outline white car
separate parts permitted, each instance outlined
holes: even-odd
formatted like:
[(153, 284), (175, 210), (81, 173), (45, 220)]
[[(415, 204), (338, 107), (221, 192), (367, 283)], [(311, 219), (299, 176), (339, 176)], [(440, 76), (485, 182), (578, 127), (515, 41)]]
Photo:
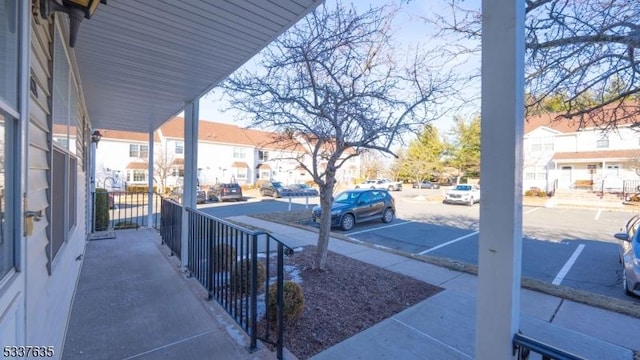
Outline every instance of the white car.
[(445, 194), (445, 198), (442, 203), (453, 203), (466, 204), (471, 206), (475, 203), (479, 203), (480, 199), (480, 188), (476, 185), (460, 184), (449, 190)]
[(371, 180), (367, 180), (361, 183), (355, 185), (355, 189), (378, 189), (392, 191), (402, 191), (402, 182), (396, 182), (386, 179), (380, 178), (382, 179)]

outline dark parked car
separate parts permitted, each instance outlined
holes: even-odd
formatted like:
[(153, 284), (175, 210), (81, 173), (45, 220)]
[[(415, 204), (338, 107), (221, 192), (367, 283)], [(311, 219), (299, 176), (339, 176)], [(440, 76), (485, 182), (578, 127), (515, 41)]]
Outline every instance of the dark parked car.
[(638, 230), (640, 227), (640, 215), (634, 215), (627, 223), (620, 233), (613, 235), (619, 240), (620, 250), (620, 261), (622, 265), (622, 284), (626, 294), (640, 296), (640, 239)]
[[(331, 209), (331, 222), (332, 226), (338, 226), (343, 230), (348, 231), (357, 223), (373, 220), (381, 220), (386, 223), (390, 222), (394, 219), (395, 213), (395, 203), (394, 199), (387, 190), (373, 189), (355, 189), (342, 192), (335, 197)], [(314, 221), (318, 222), (321, 215), (321, 210), (320, 206), (315, 206), (312, 211)]]
[(203, 190), (198, 190), (196, 194), (196, 203), (199, 204), (205, 203), (207, 199), (207, 195), (205, 191)]
[(422, 189), (439, 189), (440, 187), (440, 185), (436, 183), (427, 180), (423, 180), (421, 183), (415, 182), (413, 184), (413, 188), (415, 189), (419, 188)]
[(277, 198), (284, 196), (291, 196), (291, 190), (283, 185), (281, 182), (273, 181), (275, 182), (264, 182), (260, 187), (260, 195), (265, 196), (271, 196)]
[(319, 194), (318, 190), (317, 190), (306, 184), (293, 184), (288, 186), (288, 188), (292, 191), (294, 196), (318, 196)]
[(243, 195), (242, 190), (239, 184), (235, 183), (219, 183), (210, 187), (207, 193), (209, 200), (214, 201), (221, 201), (232, 200), (239, 201), (243, 199)]

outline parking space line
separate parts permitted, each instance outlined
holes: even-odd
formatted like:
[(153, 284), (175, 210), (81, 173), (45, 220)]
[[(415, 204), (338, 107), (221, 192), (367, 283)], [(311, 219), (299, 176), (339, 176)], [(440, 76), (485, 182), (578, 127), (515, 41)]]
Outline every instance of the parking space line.
[(403, 222), (385, 226), (368, 229), (363, 230), (350, 233), (346, 234), (346, 235), (350, 236), (362, 233), (378, 230), (407, 224), (414, 222), (410, 220), (410, 221)]
[(476, 231), (474, 232), (458, 238), (439, 245), (434, 247), (418, 253), (419, 255), (423, 255), (436, 250), (454, 243), (473, 236), (478, 234), (479, 232), (480, 231)]
[(598, 220), (602, 212), (602, 209), (598, 209), (598, 210), (594, 219), (594, 220)]
[(534, 208), (529, 210), (523, 213), (523, 215), (526, 215), (534, 212), (540, 209), (542, 207), (536, 207)]
[(555, 278), (552, 283), (554, 285), (560, 285), (564, 278), (570, 270), (583, 250), (585, 246), (584, 244), (580, 244), (569, 259), (567, 261), (562, 268)]

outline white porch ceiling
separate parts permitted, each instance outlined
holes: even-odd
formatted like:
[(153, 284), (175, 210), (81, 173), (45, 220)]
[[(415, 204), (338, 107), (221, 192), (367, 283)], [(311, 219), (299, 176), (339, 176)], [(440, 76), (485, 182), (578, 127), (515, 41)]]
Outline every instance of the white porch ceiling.
[(84, 20), (80, 25), (75, 51), (88, 111), (94, 128), (144, 132), (154, 130), (183, 109), (184, 103), (204, 95), (278, 36), (318, 5), (322, 0), (108, 0), (107, 5), (100, 5), (92, 18)]

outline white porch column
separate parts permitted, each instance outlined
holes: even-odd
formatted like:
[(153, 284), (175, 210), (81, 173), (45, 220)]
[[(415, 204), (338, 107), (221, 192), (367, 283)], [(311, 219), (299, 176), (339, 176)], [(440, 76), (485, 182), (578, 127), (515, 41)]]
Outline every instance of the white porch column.
[(182, 265), (186, 267), (188, 262), (188, 221), (186, 208), (196, 208), (197, 162), (199, 104), (199, 98), (185, 104), (184, 139), (184, 175), (182, 199), (183, 211), (182, 224), (181, 255)]
[(524, 2), (509, 0), (482, 0), (482, 105), (481, 164), (482, 194), (480, 208), (479, 266), (475, 354), (477, 359), (512, 359), (512, 339), (519, 327), (522, 236), (522, 158), (524, 99)]
[(148, 170), (148, 221), (148, 227), (153, 229), (154, 211), (154, 194), (153, 190), (154, 182), (154, 175), (155, 171), (154, 166), (154, 131), (149, 131), (149, 141)]

